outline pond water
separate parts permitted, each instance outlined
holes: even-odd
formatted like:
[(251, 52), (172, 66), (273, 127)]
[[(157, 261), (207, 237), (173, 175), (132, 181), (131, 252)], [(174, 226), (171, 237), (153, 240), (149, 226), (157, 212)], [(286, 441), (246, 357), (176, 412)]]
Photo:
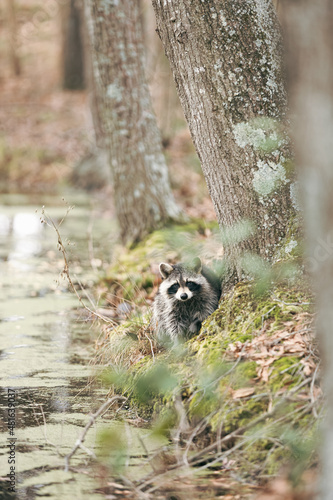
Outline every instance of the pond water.
[[(0, 392), (2, 412), (1, 430), (0, 498), (12, 498), (6, 493), (7, 487), (4, 481), (10, 472), (15, 473), (17, 498), (28, 499), (40, 498), (57, 499), (97, 499), (105, 497), (95, 491), (98, 485), (93, 473), (87, 473), (88, 456), (79, 450), (70, 463), (77, 469), (65, 473), (63, 456), (70, 452), (83, 428), (89, 420), (89, 413), (96, 410), (105, 400), (107, 391), (88, 383), (95, 370), (90, 363), (93, 355), (94, 332), (76, 297), (68, 291), (67, 283), (59, 277), (65, 263), (57, 247), (57, 236), (55, 230), (40, 222), (41, 208), (44, 204), (47, 212), (58, 225), (66, 211), (66, 205), (59, 199), (40, 200), (6, 196), (0, 202)], [(80, 198), (59, 228), (69, 254), (71, 275), (89, 287), (103, 262), (109, 262), (113, 244), (117, 233), (115, 223), (101, 217), (98, 211), (92, 211), (85, 198)], [(85, 444), (89, 449), (94, 449), (99, 426), (106, 425), (106, 417), (88, 432)], [(15, 420), (15, 426), (8, 425), (8, 410), (15, 406), (15, 414), (9, 414)]]

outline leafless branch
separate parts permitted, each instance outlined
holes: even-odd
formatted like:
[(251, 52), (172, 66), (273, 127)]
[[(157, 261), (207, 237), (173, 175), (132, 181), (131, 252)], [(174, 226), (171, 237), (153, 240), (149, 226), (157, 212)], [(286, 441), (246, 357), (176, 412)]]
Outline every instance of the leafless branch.
[[(90, 416), (90, 420), (89, 421), (84, 428), (81, 434), (77, 440), (74, 447), (69, 454), (65, 456), (65, 471), (67, 472), (69, 468), (69, 464), (72, 457), (76, 452), (78, 448), (82, 448), (87, 452), (86, 448), (82, 446), (85, 439), (87, 433), (90, 428), (95, 422), (98, 417), (102, 414), (113, 404), (117, 401), (125, 401), (128, 399), (123, 396), (114, 396), (105, 401), (96, 412)], [(92, 452), (88, 453), (91, 454)]]
[[(42, 221), (54, 229), (57, 235), (58, 239), (58, 248), (61, 252), (63, 256), (64, 262), (64, 268), (62, 273), (66, 278), (69, 284), (71, 289), (74, 293), (78, 299), (81, 305), (91, 314), (99, 318), (103, 321), (112, 324), (116, 326), (116, 323), (108, 318), (105, 317), (89, 308), (84, 302), (78, 292), (71, 278), (69, 270), (69, 265), (67, 257), (67, 253), (58, 227), (54, 221), (47, 213), (43, 206), (42, 213), (43, 218)], [(60, 222), (59, 226), (61, 225), (68, 213), (73, 207), (68, 207), (66, 214)]]

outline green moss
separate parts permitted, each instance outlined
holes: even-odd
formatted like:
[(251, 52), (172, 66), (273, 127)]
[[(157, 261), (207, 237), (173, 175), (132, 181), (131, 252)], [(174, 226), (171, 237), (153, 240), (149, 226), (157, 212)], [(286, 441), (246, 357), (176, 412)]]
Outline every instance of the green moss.
[(275, 392), (284, 387), (291, 387), (297, 385), (301, 380), (301, 375), (295, 376), (295, 374), (300, 367), (300, 358), (293, 356), (287, 356), (279, 359), (275, 361), (272, 365), (272, 371), (269, 378), (269, 385), (273, 392)]
[[(232, 292), (221, 301), (220, 306), (203, 324), (202, 333), (205, 337), (206, 348), (211, 348), (211, 342), (210, 337), (214, 337), (214, 341), (218, 343), (225, 348), (231, 343), (237, 341), (244, 342), (251, 339), (254, 334), (262, 327), (264, 323), (269, 323), (268, 335), (271, 334), (285, 322), (292, 320), (297, 313), (309, 311), (309, 292), (298, 288), (298, 287), (291, 288), (286, 284), (270, 293), (260, 297), (253, 294), (253, 286), (249, 283), (239, 283)], [(194, 339), (192, 342), (193, 348), (200, 351), (204, 345)]]
[(189, 415), (191, 418), (196, 417), (204, 418), (206, 416), (214, 412), (219, 408), (220, 404), (219, 398), (214, 393), (210, 391), (206, 393), (199, 391), (191, 400), (189, 407)]
[(155, 409), (154, 407), (156, 417), (153, 423), (153, 435), (160, 436), (164, 436), (169, 437), (170, 433), (177, 423), (177, 416), (173, 408), (167, 405), (162, 405), (158, 404), (160, 405), (155, 405)]
[(258, 399), (241, 399), (240, 401), (230, 405), (225, 411), (223, 415), (224, 428), (224, 432), (227, 434), (244, 425), (248, 424), (252, 420), (265, 411), (267, 411), (267, 401), (262, 401)]
[(239, 363), (235, 369), (231, 374), (229, 378), (230, 383), (232, 383), (232, 388), (235, 390), (248, 386), (250, 381), (254, 379), (257, 375), (256, 371), (257, 365), (255, 361), (246, 361)]

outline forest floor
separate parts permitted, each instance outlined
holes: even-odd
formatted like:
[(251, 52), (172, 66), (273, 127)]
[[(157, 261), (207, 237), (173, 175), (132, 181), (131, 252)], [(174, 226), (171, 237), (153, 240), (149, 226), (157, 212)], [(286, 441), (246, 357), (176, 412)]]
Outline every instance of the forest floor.
[[(92, 124), (88, 106), (89, 95), (85, 91), (73, 92), (61, 89), (60, 52), (60, 29), (57, 15), (35, 16), (44, 10), (42, 1), (19, 0), (18, 4), (19, 48), (22, 75), (14, 77), (11, 72), (6, 45), (5, 14), (0, 10), (0, 187), (3, 193), (45, 193), (62, 195), (63, 189), (67, 187), (75, 165), (90, 152), (92, 145)], [(266, 402), (265, 411), (269, 412), (275, 399), (271, 397), (280, 391), (279, 396), (294, 388), (292, 377), (296, 376), (299, 385), (306, 382), (306, 390), (292, 395), (293, 409), (305, 403), (309, 406), (304, 419), (306, 430), (312, 426), (316, 411), (314, 404), (322, 393), (315, 380), (318, 364), (314, 340), (304, 336), (312, 332), (309, 320), (312, 312), (302, 306), (312, 297), (304, 295), (291, 298), (288, 291), (268, 308), (267, 304), (244, 305), (244, 317), (232, 309), (237, 301), (225, 313), (235, 313), (229, 327), (245, 329), (245, 335), (226, 341), (222, 334), (216, 335), (209, 331), (209, 324), (200, 340), (190, 342), (190, 357), (209, 358), (209, 352), (223, 352), (223, 362), (234, 363), (244, 357), (254, 370), (233, 392), (228, 388), (228, 402), (237, 413), (257, 396), (270, 392)], [(211, 469), (209, 475), (173, 478), (172, 483), (165, 482), (155, 493), (155, 498), (187, 498), (206, 498), (274, 500), (311, 500), (314, 496), (316, 476), (316, 460), (313, 449), (309, 452), (293, 447), (292, 438), (283, 442), (275, 435), (271, 435), (264, 451), (275, 450), (292, 449), (293, 457), (292, 466), (281, 459), (281, 469), (267, 480), (256, 481), (252, 471), (251, 482), (240, 481), (240, 470), (249, 458), (243, 453), (241, 462), (225, 460), (218, 470)], [(213, 236), (216, 217), (185, 122), (180, 126), (178, 117), (176, 133), (167, 136), (165, 153), (169, 166), (173, 189), (178, 203), (189, 216), (204, 220), (200, 227), (188, 228), (187, 240), (203, 248), (209, 261), (220, 251)], [(97, 290), (97, 295), (104, 294), (105, 305), (111, 317), (115, 316), (120, 303), (129, 301), (142, 317), (149, 309), (159, 284), (156, 257), (165, 251), (165, 236), (158, 234), (132, 253), (125, 253), (122, 260), (117, 253), (108, 274)], [(116, 332), (104, 326), (97, 348), (99, 357), (108, 356), (108, 341), (115, 335), (124, 338), (136, 322), (127, 319)], [(152, 355), (150, 345), (137, 329), (139, 346), (129, 348), (128, 367), (141, 366), (144, 358), (151, 359)], [(135, 498), (134, 492), (120, 481), (118, 498)], [(274, 386), (274, 365), (284, 376), (282, 385)], [(293, 476), (297, 460), (303, 463), (296, 484)], [(113, 189), (109, 185), (97, 195), (108, 199)], [(256, 326), (248, 330), (248, 318), (256, 312)], [(180, 257), (173, 248), (168, 248), (170, 262)], [(274, 317), (277, 303), (285, 319)], [(106, 495), (114, 491), (114, 484), (104, 490)], [(216, 317), (217, 324), (222, 325), (222, 318)], [(302, 462), (304, 455), (312, 460)], [(255, 417), (249, 414), (246, 423)], [(276, 298), (270, 295), (269, 304)], [(284, 310), (291, 305), (295, 310)], [(193, 416), (193, 427), (198, 421)], [(150, 258), (147, 248), (153, 252)], [(112, 205), (107, 209), (112, 213)], [(190, 394), (184, 400), (190, 400)]]

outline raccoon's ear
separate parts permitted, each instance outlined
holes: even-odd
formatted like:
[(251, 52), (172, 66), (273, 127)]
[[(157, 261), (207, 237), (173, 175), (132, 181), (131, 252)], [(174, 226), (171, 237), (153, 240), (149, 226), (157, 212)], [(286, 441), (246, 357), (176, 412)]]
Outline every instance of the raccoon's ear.
[(200, 258), (198, 257), (196, 257), (193, 261), (193, 269), (196, 273), (200, 273), (202, 269), (202, 263)]
[(166, 263), (161, 263), (159, 267), (160, 273), (161, 275), (164, 279), (168, 277), (173, 270), (173, 267), (170, 265)]

